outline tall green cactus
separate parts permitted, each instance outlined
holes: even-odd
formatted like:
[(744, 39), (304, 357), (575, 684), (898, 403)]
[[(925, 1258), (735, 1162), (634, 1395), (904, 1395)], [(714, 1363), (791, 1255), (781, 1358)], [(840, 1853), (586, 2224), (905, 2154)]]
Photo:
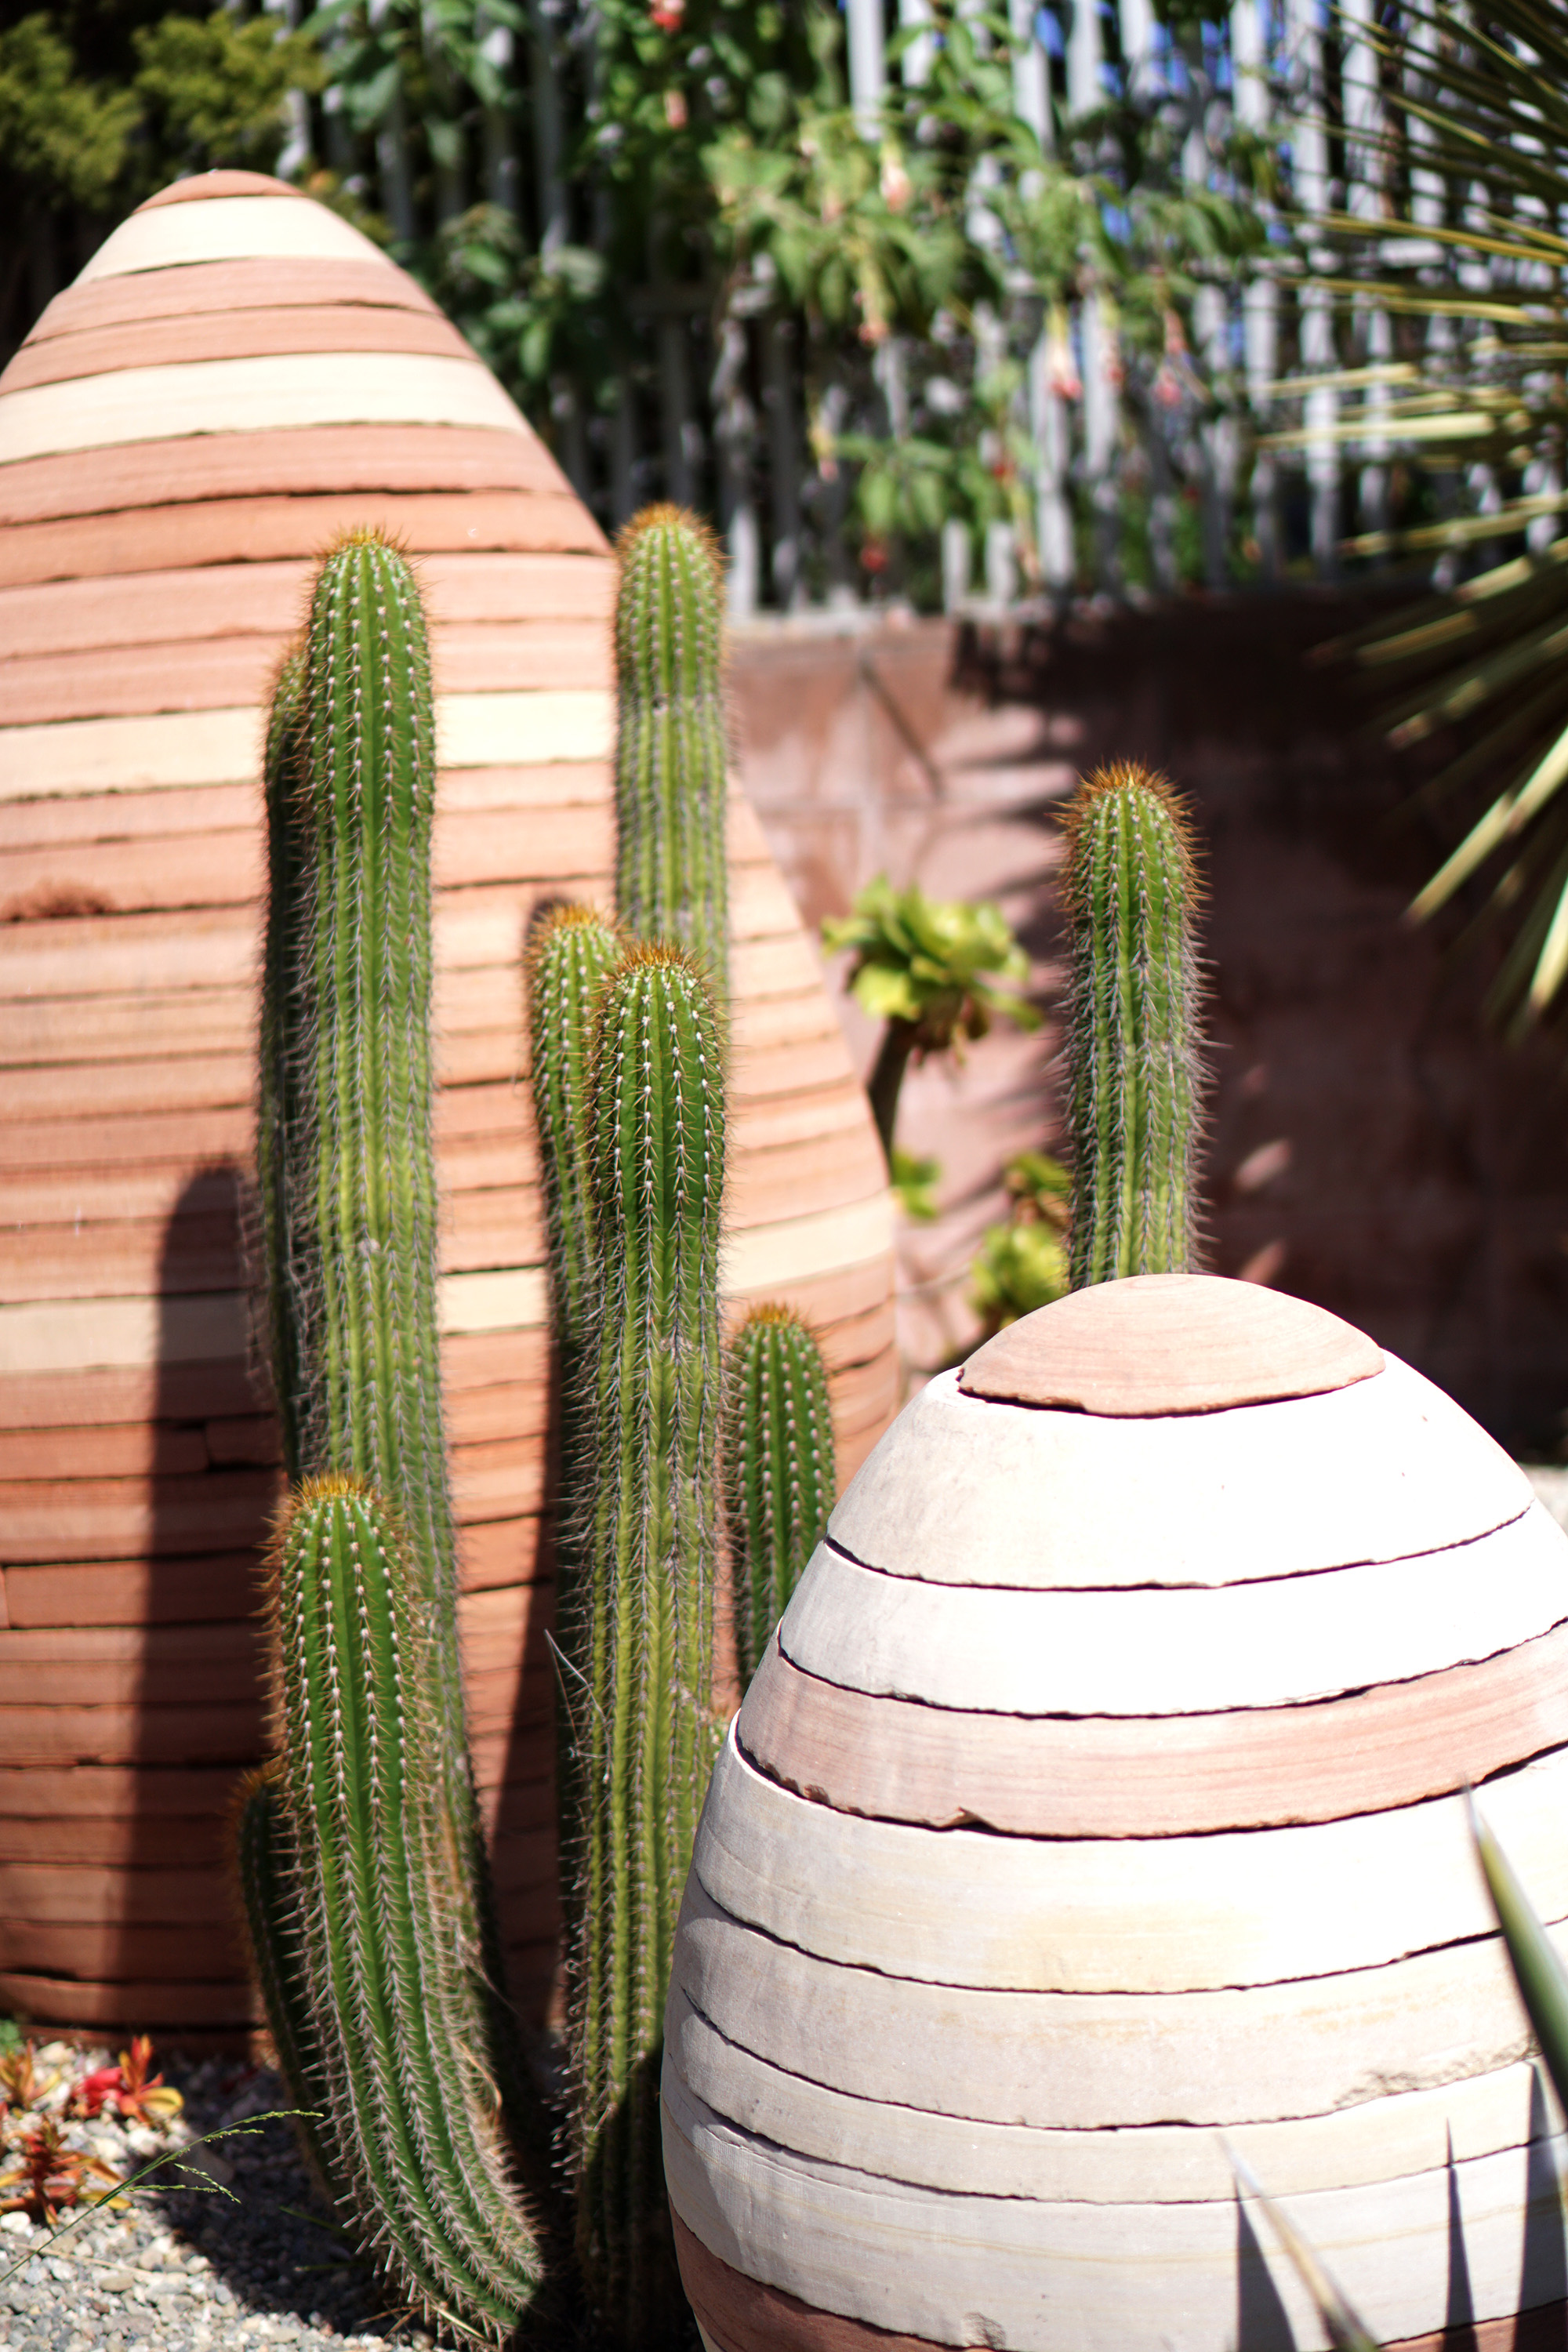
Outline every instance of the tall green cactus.
[[(548, 2134), (522, 2063), (515, 2022), (500, 1998), (501, 1956), (466, 1742), (458, 1634), (456, 1543), (442, 1423), (437, 1313), (437, 1198), (432, 1129), (430, 841), (436, 770), (426, 627), (407, 560), (379, 534), (351, 531), (325, 557), (316, 579), (300, 667), (285, 666), (275, 699), (266, 769), (271, 874), (264, 973), (260, 1160), (274, 1356), (290, 1477), (350, 1472), (372, 1480), (397, 1511), (422, 1633), (417, 1666), (437, 1732), (426, 1760), (444, 1832), (431, 1852), (444, 1859), (448, 1929), (468, 1990), (467, 2043), (504, 2086), (511, 2125), (542, 2154)], [(283, 1980), (291, 1956), (275, 1952), (260, 1971)]]
[(710, 988), (693, 961), (675, 947), (636, 944), (610, 974), (599, 997), (590, 1073), (595, 1280), (580, 1484), (583, 1579), (561, 1628), (569, 1666), (584, 1686), (581, 1902), (568, 1983), (578, 2255), (598, 2317), (625, 2345), (658, 2342), (676, 2326), (682, 2309), (665, 2204), (658, 2105), (659, 2048), (676, 1923), (715, 1740), (710, 1698), (720, 1510), (719, 1458), (721, 1387), (718, 1262), (725, 1122), (720, 1035)]
[(1190, 1270), (1196, 1255), (1195, 1171), (1203, 1079), (1198, 1022), (1200, 978), (1193, 930), (1199, 891), (1187, 812), (1164, 779), (1133, 764), (1103, 768), (1081, 785), (1068, 811), (1064, 902), (1069, 929), (1069, 973), (1066, 1014), (1067, 1109), (1073, 1165), (1069, 1281), (1075, 1288), (1125, 1276)]
[(330, 2099), (321, 2046), (300, 1964), (294, 1920), (296, 1873), (294, 1844), (279, 1764), (276, 1758), (240, 1782), (231, 1819), (231, 1859), (279, 2068), (297, 2109), (293, 2119), (310, 2166), (330, 2195), (335, 2194), (333, 2160), (321, 2130)]
[[(319, 2134), (328, 2171), (374, 2255), (425, 2312), (504, 2340), (533, 2302), (542, 2280), (537, 2226), (509, 2176), (499, 2132), (494, 2083), (473, 2043), (471, 1989), (451, 1931), (449, 1824), (440, 1788), (447, 1735), (428, 1660), (430, 1621), (394, 1512), (363, 1479), (331, 1475), (303, 1484), (280, 1524), (270, 1565), (280, 1755), (276, 1769), (289, 1841), (280, 1922), (272, 1926), (289, 1959), (283, 2011), (296, 2025), (295, 2063), (322, 2097)], [(258, 1901), (277, 1912), (277, 1892), (261, 1885)]]
[(808, 1326), (788, 1307), (764, 1303), (748, 1313), (729, 1350), (725, 1432), (725, 1476), (734, 1594), (737, 1655), (742, 1685), (753, 1675), (798, 1580), (823, 1533), (836, 1496), (834, 1440), (826, 1376), (819, 1348)]
[[(550, 908), (531, 929), (526, 957), (531, 1084), (548, 1239), (552, 1329), (556, 1354), (554, 1399), (557, 1460), (576, 1469), (586, 1451), (583, 1433), (584, 1352), (593, 1272), (593, 1225), (587, 1071), (594, 998), (624, 943), (591, 908), (566, 905)], [(577, 1662), (562, 1651), (556, 1707), (556, 1795), (560, 1886), (567, 1950), (573, 1949), (578, 1924), (585, 1689)], [(569, 1508), (557, 1512), (553, 1533), (557, 1628), (576, 1622), (580, 1524)]]
[(721, 675), (722, 562), (715, 537), (695, 516), (672, 505), (655, 505), (634, 518), (616, 542), (620, 570), (615, 628), (619, 698), (616, 773), (617, 832), (616, 902), (620, 920), (637, 936), (672, 940), (688, 949), (724, 998), (728, 987), (727, 822), (727, 740)]

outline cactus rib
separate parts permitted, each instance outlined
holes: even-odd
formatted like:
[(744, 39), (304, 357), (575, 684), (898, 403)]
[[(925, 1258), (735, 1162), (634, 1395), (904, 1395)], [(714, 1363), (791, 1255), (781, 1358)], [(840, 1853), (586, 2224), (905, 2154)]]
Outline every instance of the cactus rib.
[(763, 1304), (749, 1312), (729, 1350), (726, 1408), (725, 1468), (738, 1660), (742, 1685), (752, 1676), (804, 1569), (821, 1538), (835, 1498), (834, 1446), (826, 1374), (816, 1339), (806, 1324), (788, 1307)]
[(1069, 929), (1069, 978), (1066, 1009), (1067, 1111), (1073, 1162), (1069, 1278), (1074, 1288), (1129, 1275), (1190, 1270), (1196, 1258), (1195, 1169), (1203, 1071), (1198, 1040), (1199, 972), (1192, 929), (1199, 889), (1186, 811), (1165, 780), (1134, 765), (1102, 768), (1081, 786), (1068, 812), (1064, 899)]

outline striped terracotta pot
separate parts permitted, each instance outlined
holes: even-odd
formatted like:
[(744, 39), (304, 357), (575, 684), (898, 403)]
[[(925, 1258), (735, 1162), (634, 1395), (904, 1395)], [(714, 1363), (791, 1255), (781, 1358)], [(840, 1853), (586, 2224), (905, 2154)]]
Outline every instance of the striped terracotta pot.
[(1470, 2317), (1500, 2347), (1519, 2310), (1554, 2305), (1562, 2341), (1563, 2152), (1456, 1793), (1468, 1779), (1546, 1918), (1568, 1918), (1568, 1545), (1513, 1464), (1439, 1391), (1321, 1310), (1239, 1283), (1172, 1276), (1101, 1286), (1040, 1310), (921, 1391), (881, 1442), (840, 1504), (742, 1709), (710, 1788), (678, 1943), (664, 2075), (666, 2165), (688, 2293), (715, 2352), (887, 2352), (889, 2339), (1034, 2352), (1262, 2352), (1325, 2339), (1269, 2231), (1237, 2201), (1227, 2140), (1307, 2233), (1384, 2343), (1426, 2340)]
[[(537, 2008), (553, 1964), (547, 1599), (535, 1576), (547, 1402), (545, 1293), (518, 958), (532, 906), (563, 892), (610, 904), (611, 561), (601, 533), (496, 382), (415, 284), (339, 217), (269, 179), (224, 173), (174, 186), (117, 230), (0, 377), (0, 1016), (5, 1112), (0, 1144), (0, 2006), (72, 2024), (232, 2029), (252, 2014), (217, 1857), (231, 1782), (259, 1745), (254, 1552), (278, 1490), (277, 1442), (251, 1341), (242, 1226), (252, 1129), (262, 840), (258, 773), (262, 710), (278, 656), (300, 616), (312, 556), (345, 523), (387, 525), (418, 557), (434, 625), (441, 772), (436, 847), (444, 1356), (462, 1543), (464, 1640), (475, 1740), (519, 1991)], [(884, 1427), (893, 1402), (889, 1207), (876, 1143), (811, 947), (744, 801), (731, 821), (735, 943), (734, 1136), (727, 1278), (733, 1295), (793, 1297), (824, 1331), (847, 1472)]]

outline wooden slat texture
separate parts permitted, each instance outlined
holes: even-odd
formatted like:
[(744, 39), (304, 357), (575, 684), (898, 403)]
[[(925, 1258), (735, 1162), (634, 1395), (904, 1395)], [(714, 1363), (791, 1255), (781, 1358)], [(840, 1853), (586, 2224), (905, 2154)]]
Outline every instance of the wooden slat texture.
[[(929, 1382), (829, 1522), (834, 1538), (853, 1558), (901, 1577), (1014, 1587), (1143, 1583), (1215, 1585), (1405, 1557), (1465, 1542), (1517, 1517), (1530, 1503), (1528, 1481), (1497, 1444), (1434, 1384), (1390, 1357), (1382, 1375), (1331, 1394), (1192, 1417), (1168, 1416), (1131, 1422), (999, 1404), (963, 1396), (954, 1371)], [(1049, 1511), (1020, 1513), (1019, 1491), (1050, 1494)]]
[(1464, 2159), (1526, 2145), (1550, 2128), (1536, 2064), (1522, 2063), (1433, 2088), (1373, 2096), (1337, 2111), (1212, 2133), (1171, 2123), (1133, 2129), (1048, 2130), (932, 2114), (927, 2110), (850, 2096), (772, 2065), (721, 2036), (679, 1993), (668, 2005), (666, 2063), (709, 2107), (752, 2134), (811, 2157), (949, 2192), (1120, 2204), (1184, 2202), (1231, 2198), (1236, 2182), (1225, 2143), (1232, 2145), (1278, 2198), (1395, 2179)]
[(1219, 1587), (1122, 1587), (1107, 1591), (1022, 1591), (921, 1582), (861, 1568), (826, 1542), (819, 1548), (780, 1626), (781, 1647), (801, 1669), (872, 1693), (988, 1713), (1149, 1716), (1296, 1704), (1448, 1669), (1538, 1637), (1568, 1617), (1568, 1539), (1538, 1502), (1521, 1517), (1472, 1543), (1405, 1559)]
[[(953, 2345), (1000, 2339), (1022, 2352), (1090, 2352), (1110, 2341), (1170, 2344), (1178, 2352), (1215, 2352), (1235, 2340), (1238, 2258), (1236, 2201), (1126, 2206), (946, 2196), (777, 2150), (711, 2117), (667, 2075), (663, 2121), (667, 2179), (682, 2221), (724, 2261), (778, 2287), (882, 2327)], [(1450, 2196), (1458, 2206), (1475, 2315), (1493, 2319), (1561, 2284), (1563, 2230), (1555, 2161), (1535, 2165), (1521, 2147), (1378, 2185), (1311, 2193), (1295, 2200), (1293, 2217), (1380, 2340), (1443, 2326), (1449, 2287)], [(1318, 2340), (1310, 2300), (1280, 2263), (1274, 2274), (1299, 2342)]]
[(773, 1643), (750, 1688), (736, 1730), (741, 1750), (762, 1770), (795, 1792), (841, 1811), (942, 1829), (974, 1823), (1013, 1835), (1060, 1838), (1143, 1838), (1335, 1820), (1430, 1798), (1568, 1741), (1568, 1625), (1491, 1659), (1316, 1705), (1145, 1718), (980, 1716), (848, 1691), (797, 1669)]
[(781, 2069), (849, 2095), (961, 2117), (1061, 2130), (1184, 2123), (1206, 2129), (1297, 2118), (1361, 2103), (1391, 2085), (1412, 2092), (1495, 2071), (1526, 2058), (1531, 2042), (1500, 1940), (1494, 1936), (1342, 1976), (1165, 1996), (1012, 1992), (943, 1987), (822, 1960), (735, 1920), (689, 1883), (675, 1958), (674, 1979), (718, 2032)]

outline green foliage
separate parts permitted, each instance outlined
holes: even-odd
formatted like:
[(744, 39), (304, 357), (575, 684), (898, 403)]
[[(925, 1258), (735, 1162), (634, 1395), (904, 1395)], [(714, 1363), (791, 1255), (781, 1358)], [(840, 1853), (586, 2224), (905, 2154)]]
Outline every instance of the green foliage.
[(826, 1527), (836, 1494), (835, 1452), (826, 1375), (819, 1347), (808, 1326), (787, 1306), (763, 1305), (749, 1311), (729, 1350), (724, 1450), (738, 1662), (742, 1685), (751, 1682), (786, 1605)]
[(1066, 1016), (1067, 1118), (1073, 1157), (1070, 1277), (1074, 1288), (1124, 1276), (1189, 1270), (1195, 1254), (1195, 1166), (1200, 1109), (1199, 982), (1193, 924), (1198, 888), (1186, 814), (1166, 782), (1134, 765), (1102, 768), (1080, 787), (1068, 813), (1063, 897), (1069, 934)]
[(15, 194), (47, 205), (66, 200), (96, 211), (108, 202), (124, 170), (131, 141), (142, 115), (136, 94), (79, 76), (73, 48), (42, 11), (0, 31), (0, 174)]
[(1560, 2102), (1568, 2100), (1568, 1972), (1495, 1835), (1471, 1800), (1468, 1805), (1474, 1843), (1520, 1993)]
[(689, 957), (670, 946), (637, 944), (609, 975), (598, 997), (590, 1078), (595, 1274), (589, 1378), (579, 1463), (581, 1575), (560, 1629), (565, 1691), (577, 1709), (583, 1799), (576, 1942), (568, 1958), (568, 2045), (579, 2259), (592, 2303), (607, 2329), (626, 2345), (660, 2342), (679, 2326), (682, 2309), (664, 2197), (658, 2114), (659, 2053), (676, 1923), (718, 1732), (710, 1704), (721, 1503), (719, 1446), (721, 1393), (718, 1265), (726, 1120), (719, 1025), (710, 982)]
[(245, 21), (223, 8), (202, 19), (172, 13), (133, 37), (138, 61), (135, 89), (158, 160), (156, 185), (174, 169), (243, 168), (271, 171), (288, 131), (287, 100), (289, 90), (318, 90), (325, 80), (324, 67), (313, 39), (302, 33), (282, 35), (266, 15)]
[[(1441, 556), (1457, 572), (1471, 550), (1535, 542), (1400, 614), (1352, 634), (1336, 649), (1390, 684), (1383, 721), (1395, 748), (1436, 740), (1450, 751), (1422, 798), (1462, 821), (1464, 837), (1415, 900), (1412, 912), (1430, 917), (1474, 883), (1482, 918), (1505, 943), (1489, 1008), (1517, 1032), (1561, 1012), (1568, 970), (1568, 572), (1562, 541), (1549, 545), (1564, 506), (1562, 287), (1568, 244), (1558, 225), (1568, 201), (1568, 27), (1560, 13), (1524, 0), (1497, 0), (1481, 19), (1436, 0), (1432, 5), (1372, 29), (1382, 73), (1405, 94), (1383, 129), (1363, 131), (1365, 171), (1382, 185), (1365, 217), (1331, 215), (1314, 242), (1340, 247), (1324, 289), (1354, 320), (1375, 310), (1394, 322), (1392, 356), (1328, 378), (1338, 395), (1336, 421), (1272, 436), (1275, 447), (1300, 447), (1331, 437), (1383, 463), (1391, 446), (1421, 469), (1448, 513), (1351, 541), (1352, 554)], [(1464, 511), (1464, 481), (1489, 486), (1488, 512)]]
[(970, 1294), (989, 1338), (1005, 1325), (1063, 1296), (1068, 1286), (1068, 1259), (1063, 1235), (1068, 1221), (1071, 1180), (1067, 1171), (1050, 1155), (1028, 1150), (1008, 1160), (1004, 1178), (1014, 1206), (1009, 1223), (989, 1226), (970, 1271)]
[(934, 1157), (921, 1157), (905, 1151), (894, 1145), (889, 1171), (889, 1183), (903, 1213), (914, 1223), (933, 1223), (941, 1213), (938, 1189), (942, 1175), (941, 1164)]
[(874, 1116), (890, 1169), (899, 1090), (910, 1058), (921, 1063), (933, 1054), (961, 1053), (964, 1043), (983, 1037), (999, 1014), (1029, 1030), (1038, 1025), (1038, 1013), (1016, 990), (1028, 979), (1028, 960), (998, 907), (992, 903), (932, 902), (916, 884), (898, 891), (882, 874), (859, 891), (847, 917), (825, 919), (821, 935), (828, 952), (854, 955), (847, 984), (862, 1009), (887, 1024), (868, 1087)]
[(273, 1558), (273, 1632), (281, 1734), (273, 1820), (253, 1814), (251, 1852), (274, 1875), (253, 1894), (284, 1988), (277, 2011), (304, 2090), (317, 2094), (324, 2166), (366, 2247), (418, 2308), (501, 2342), (536, 2299), (542, 2273), (538, 2229), (509, 2172), (500, 2134), (493, 2080), (473, 2039), (473, 1996), (451, 1909), (453, 1862), (443, 1796), (447, 1732), (439, 1677), (430, 1673), (428, 1614), (394, 1512), (364, 1481), (332, 1475), (300, 1486), (279, 1529)]
[(679, 944), (706, 971), (723, 1000), (728, 981), (727, 744), (721, 663), (722, 557), (712, 533), (692, 514), (667, 505), (649, 507), (633, 520), (617, 541), (619, 573), (615, 625), (618, 703), (616, 769), (617, 915), (630, 932)]

